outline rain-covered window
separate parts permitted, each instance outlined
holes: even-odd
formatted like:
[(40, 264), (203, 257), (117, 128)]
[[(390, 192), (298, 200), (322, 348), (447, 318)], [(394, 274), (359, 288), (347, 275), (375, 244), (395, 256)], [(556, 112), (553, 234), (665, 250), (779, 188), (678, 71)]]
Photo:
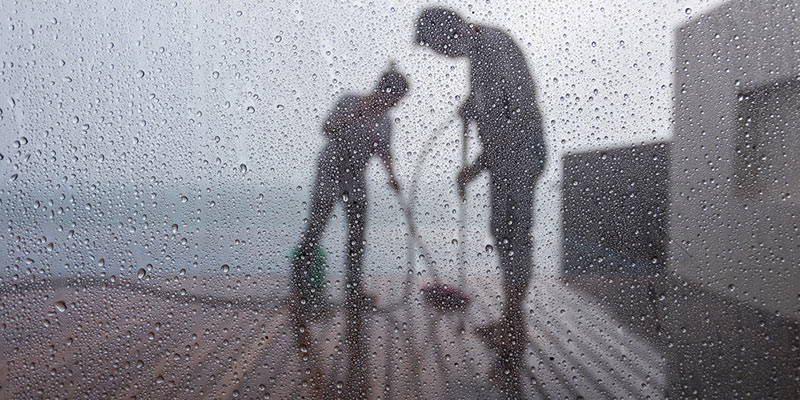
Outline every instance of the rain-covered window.
[(795, 0), (477, 2), (239, 1), (94, 2), (33, 0), (3, 3), (0, 25), (0, 399), (48, 398), (495, 399), (800, 398), (800, 188), (800, 4)]

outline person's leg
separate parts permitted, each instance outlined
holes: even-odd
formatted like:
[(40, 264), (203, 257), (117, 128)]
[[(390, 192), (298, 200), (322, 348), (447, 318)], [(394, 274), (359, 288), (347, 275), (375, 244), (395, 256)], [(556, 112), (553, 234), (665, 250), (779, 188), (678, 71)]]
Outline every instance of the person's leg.
[(527, 295), (532, 271), (532, 257), (533, 243), (531, 233), (533, 218), (534, 196), (535, 186), (543, 171), (543, 162), (537, 164), (529, 170), (523, 171), (513, 179), (514, 184), (508, 193), (507, 214), (508, 235), (510, 244), (506, 259), (503, 265), (504, 277), (504, 285), (506, 289), (506, 303), (504, 313), (508, 320), (518, 322), (518, 326), (524, 326), (525, 319), (522, 304)]
[(514, 272), (517, 267), (516, 262), (519, 258), (517, 247), (520, 241), (514, 237), (516, 226), (512, 225), (519, 221), (514, 221), (514, 203), (513, 188), (517, 183), (501, 176), (493, 175), (491, 178), (490, 199), (491, 210), (490, 221), (491, 232), (496, 244), (502, 275), (503, 290), (506, 295), (504, 299), (503, 312), (501, 319), (503, 323), (509, 322), (507, 316), (507, 310), (515, 308), (509, 305), (509, 301), (516, 298), (508, 295), (512, 288)]
[(367, 374), (368, 366), (368, 347), (365, 340), (366, 336), (364, 322), (366, 309), (365, 294), (362, 281), (362, 259), (364, 251), (364, 239), (367, 205), (367, 198), (364, 184), (360, 182), (351, 184), (347, 195), (348, 199), (344, 204), (346, 210), (348, 227), (347, 250), (347, 264), (345, 314), (346, 318), (345, 337), (348, 348), (348, 374), (346, 392), (350, 398), (360, 399), (369, 397), (369, 383)]
[(328, 219), (337, 200), (340, 191), (328, 171), (320, 167), (312, 193), (309, 209), (309, 216), (292, 264), (292, 295), (290, 305), (290, 319), (295, 336), (299, 356), (304, 359), (308, 369), (313, 372), (312, 390), (316, 393), (321, 393), (324, 376), (313, 351), (313, 340), (308, 324), (311, 311), (309, 305), (311, 291), (308, 273), (310, 265), (314, 261), (315, 249), (326, 227)]
[(524, 344), (526, 332), (525, 316), (523, 312), (523, 302), (528, 293), (529, 284), (531, 275), (532, 249), (531, 229), (532, 225), (533, 187), (531, 183), (536, 181), (524, 176), (514, 180), (514, 185), (508, 193), (507, 211), (505, 224), (506, 226), (504, 243), (507, 239), (508, 243), (501, 253), (501, 259), (506, 302), (504, 306), (504, 318), (510, 326), (519, 328), (516, 333), (520, 335), (518, 339), (520, 344)]
[(360, 182), (348, 185), (347, 201), (343, 203), (347, 214), (348, 235), (346, 247), (347, 253), (347, 286), (352, 290), (348, 290), (348, 300), (359, 298), (363, 297), (362, 276), (361, 278), (362, 259), (364, 251), (364, 239), (367, 205), (367, 198), (365, 188), (367, 186)]
[(508, 398), (516, 398), (522, 393), (521, 378), (524, 362), (524, 351), (527, 340), (527, 327), (522, 305), (527, 292), (531, 271), (530, 265), (532, 241), (530, 235), (533, 189), (532, 180), (525, 176), (511, 178), (493, 177), (491, 190), (492, 214), (490, 219), (492, 232), (497, 245), (503, 277), (503, 287), (505, 298), (501, 320), (494, 330), (494, 334), (500, 338), (497, 348), (499, 359), (499, 365), (502, 371), (501, 383)]
[(307, 296), (310, 291), (308, 275), (308, 271), (315, 255), (315, 250), (324, 231), (333, 208), (339, 196), (340, 189), (332, 177), (325, 171), (319, 170), (316, 183), (313, 189), (309, 209), (309, 216), (292, 265), (292, 282), (294, 289), (299, 291), (303, 296)]

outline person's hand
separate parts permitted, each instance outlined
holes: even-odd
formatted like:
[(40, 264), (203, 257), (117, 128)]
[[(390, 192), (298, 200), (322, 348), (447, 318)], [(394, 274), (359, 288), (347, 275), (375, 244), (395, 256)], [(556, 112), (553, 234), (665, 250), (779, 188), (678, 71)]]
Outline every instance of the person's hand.
[(460, 199), (464, 200), (466, 197), (466, 186), (472, 178), (472, 172), (470, 167), (463, 167), (459, 172), (456, 179), (456, 183)]
[(401, 190), (400, 184), (399, 183), (396, 179), (392, 178), (388, 181), (389, 185), (394, 191), (399, 193)]
[(465, 122), (466, 123), (468, 123), (470, 119), (468, 114), (468, 110), (467, 109), (468, 105), (466, 102), (461, 104), (458, 108), (457, 113), (461, 120)]
[(476, 112), (475, 108), (476, 104), (476, 98), (472, 93), (458, 108), (457, 112), (459, 117), (466, 123), (475, 120), (476, 116)]

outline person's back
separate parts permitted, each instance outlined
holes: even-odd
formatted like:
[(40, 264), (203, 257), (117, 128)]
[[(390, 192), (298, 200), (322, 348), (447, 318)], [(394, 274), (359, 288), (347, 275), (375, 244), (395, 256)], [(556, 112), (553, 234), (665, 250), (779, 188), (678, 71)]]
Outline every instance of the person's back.
[[(335, 132), (327, 134), (328, 141), (319, 158), (318, 174), (331, 174), (336, 176), (338, 180), (361, 181), (364, 177), (365, 170), (371, 157), (376, 155), (382, 158), (387, 157), (390, 153), (390, 146), (391, 124), (388, 114), (384, 112), (376, 115), (361, 117), (357, 122), (346, 126)], [(342, 95), (330, 115), (329, 119), (351, 116), (356, 112), (362, 98), (353, 94)]]
[(545, 160), (545, 149), (541, 114), (538, 106), (535, 84), (522, 51), (508, 34), (497, 28), (480, 25), (476, 25), (475, 45), (467, 57), (470, 61), (471, 101), (464, 113), (467, 118), (476, 121), (479, 135), (485, 155), (485, 165), (490, 173), (506, 176), (526, 171), (531, 174), (531, 168), (541, 168)]
[(545, 155), (541, 115), (537, 104), (535, 85), (522, 52), (510, 36), (498, 29), (466, 22), (454, 11), (442, 8), (430, 8), (422, 11), (417, 21), (417, 42), (447, 57), (468, 59), (470, 67), (470, 94), (458, 110), (466, 125), (475, 120), (483, 149), (473, 163), (462, 168), (455, 181), (460, 195), (465, 198), (465, 186), (483, 171), (488, 171), (490, 178), (490, 225), (502, 267), (505, 301), (501, 319), (496, 323), (476, 328), (476, 333), (485, 338), (498, 353), (506, 393), (511, 397), (521, 396), (525, 344), (527, 340), (526, 314), (523, 310), (523, 299), (527, 296), (531, 272), (531, 257), (532, 243), (530, 235), (535, 186), (544, 169)]

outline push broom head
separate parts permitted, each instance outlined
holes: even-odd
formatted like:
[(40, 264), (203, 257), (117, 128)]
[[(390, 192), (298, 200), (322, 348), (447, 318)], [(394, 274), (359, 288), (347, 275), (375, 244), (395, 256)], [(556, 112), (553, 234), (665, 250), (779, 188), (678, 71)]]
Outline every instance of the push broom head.
[(465, 292), (459, 288), (450, 286), (439, 282), (433, 282), (422, 288), (424, 301), (431, 307), (442, 312), (463, 312), (467, 307), (471, 300), (470, 296)]

